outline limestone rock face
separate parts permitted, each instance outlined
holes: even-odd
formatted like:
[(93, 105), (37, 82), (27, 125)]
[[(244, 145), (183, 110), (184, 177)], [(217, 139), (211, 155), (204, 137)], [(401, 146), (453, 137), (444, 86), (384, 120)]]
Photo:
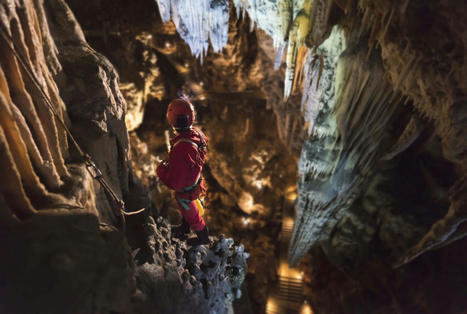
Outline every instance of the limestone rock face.
[[(422, 193), (411, 211), (404, 210), (405, 214), (414, 215), (411, 219), (401, 217), (400, 221), (414, 223), (412, 235), (402, 232), (407, 238), (404, 242), (411, 246), (418, 237), (420, 242), (412, 248), (401, 248), (405, 253), (393, 257), (399, 264), (407, 262), (428, 249), (446, 244), (463, 232), (459, 226), (464, 216), (455, 201), (458, 188), (462, 186), (465, 165), (462, 158), (454, 158), (451, 149), (461, 152), (464, 138), (460, 130), (454, 135), (449, 132), (455, 119), (462, 126), (461, 119), (445, 116), (446, 112), (461, 110), (456, 101), (451, 100), (451, 89), (457, 85), (456, 78), (465, 69), (455, 66), (460, 60), (453, 54), (448, 56), (439, 46), (449, 42), (452, 50), (464, 51), (466, 46), (456, 40), (465, 27), (463, 23), (456, 24), (456, 31), (448, 20), (445, 5), (428, 4), (422, 8), (408, 0), (403, 7), (384, 2), (373, 7), (365, 3), (340, 3), (329, 10), (334, 10), (334, 20), (327, 19), (328, 28), (335, 24), (347, 32), (346, 50), (340, 54), (334, 79), (335, 94), (327, 100), (336, 112), (323, 120), (317, 115), (311, 117), (311, 123), (316, 124), (316, 131), (312, 130), (312, 142), (318, 142), (323, 129), (329, 134), (335, 133), (337, 137), (331, 148), (338, 152), (329, 158), (323, 150), (320, 154), (310, 146), (306, 146), (302, 153), (301, 167), (303, 196), (299, 198), (298, 217), (290, 253), (292, 262), (296, 262), (306, 249), (324, 240), (327, 251), (338, 240), (331, 238), (328, 232), (339, 233), (340, 228), (333, 223), (339, 220), (342, 228), (353, 215), (351, 204), (371, 205), (371, 193), (363, 194), (362, 185), (372, 187), (371, 181), (378, 176), (384, 177), (386, 189), (376, 193), (378, 199), (386, 200), (375, 208), (389, 209), (390, 215), (400, 216), (400, 207), (405, 208), (403, 197), (398, 189), (391, 190), (386, 187), (401, 185), (398, 174), (404, 163), (423, 160), (422, 172), (426, 181), (417, 183), (412, 189), (422, 192), (423, 188), (432, 191), (431, 195)], [(433, 44), (428, 37), (415, 34), (426, 26), (421, 19), (409, 19), (405, 17), (423, 11), (433, 21), (427, 31), (443, 39)], [(438, 73), (444, 73), (444, 67), (453, 69), (448, 76), (449, 87), (440, 88)], [(437, 210), (425, 203), (426, 198), (436, 198)], [(457, 148), (449, 147), (447, 138), (458, 138)], [(414, 207), (424, 207), (426, 212), (423, 218), (418, 216)], [(430, 178), (436, 178), (447, 183), (433, 186)], [(433, 171), (434, 163), (445, 169), (443, 174)], [(310, 28), (325, 27), (318, 19)], [(314, 180), (319, 180), (330, 186), (314, 186)], [(361, 70), (369, 65), (369, 73), (361, 77)], [(364, 105), (374, 100), (378, 103), (367, 109)], [(464, 10), (452, 2), (452, 11)], [(357, 100), (348, 91), (360, 91)], [(352, 182), (352, 189), (346, 191), (347, 182)], [(329, 52), (324, 51), (324, 58), (332, 57)], [(355, 107), (343, 105), (355, 101)], [(382, 85), (372, 92), (379, 80)], [(382, 222), (386, 224), (385, 220), (376, 219), (374, 223)], [(407, 107), (413, 109), (412, 113), (407, 113)], [(406, 174), (406, 179), (417, 173)], [(333, 198), (335, 192), (339, 193), (339, 197)], [(364, 142), (367, 135), (371, 142)], [(350, 238), (356, 234), (347, 232)], [(433, 219), (441, 219), (435, 224)], [(385, 225), (384, 231), (391, 228)], [(381, 47), (373, 48), (376, 43)]]
[(146, 250), (135, 252), (136, 263), (135, 276), (137, 289), (132, 299), (133, 309), (135, 313), (218, 313), (231, 313), (232, 301), (241, 297), (241, 287), (247, 271), (246, 259), (250, 255), (245, 252), (242, 245), (233, 245), (233, 240), (222, 236), (218, 238), (212, 237), (210, 246), (201, 246), (188, 248), (184, 242), (171, 237), (170, 225), (160, 216), (156, 223), (151, 219), (144, 225), (149, 245)]
[[(10, 252), (8, 259), (2, 259), (1, 271), (2, 283), (1, 311), (31, 313), (40, 308), (45, 312), (60, 313), (66, 307), (72, 312), (107, 312), (129, 308), (129, 296), (133, 288), (131, 256), (123, 236), (114, 226), (116, 221), (115, 212), (105, 194), (87, 172), (72, 141), (66, 135), (63, 123), (72, 130), (80, 145), (91, 154), (100, 167), (106, 166), (103, 177), (117, 179), (110, 184), (120, 196), (129, 191), (127, 159), (128, 142), (124, 119), (125, 103), (118, 88), (116, 71), (106, 59), (87, 45), (81, 30), (65, 2), (57, 0), (44, 3), (37, 1), (5, 2), (0, 7), (2, 19), (1, 90), (2, 109), (1, 114), (2, 172), (7, 171), (2, 184), (1, 197), (2, 252)], [(77, 136), (80, 130), (89, 129), (88, 138)], [(110, 139), (104, 135), (111, 133)]]
[[(450, 260), (449, 248), (423, 256), (429, 250), (441, 248), (465, 236), (465, 215), (460, 194), (465, 181), (465, 161), (453, 156), (465, 148), (463, 131), (448, 135), (454, 124), (463, 125), (460, 108), (450, 97), (457, 76), (465, 71), (455, 54), (447, 55), (438, 45), (449, 45), (453, 51), (465, 51), (465, 45), (457, 39), (466, 27), (463, 23), (456, 24), (456, 31), (448, 20), (444, 5), (451, 6), (452, 11), (465, 10), (455, 3), (441, 5), (429, 3), (420, 6), (410, 0), (403, 5), (382, 2), (372, 6), (364, 2), (345, 2), (334, 3), (329, 9), (335, 12), (323, 23), (319, 21), (314, 22), (310, 29), (334, 27), (328, 40), (332, 38), (337, 26), (345, 33), (345, 48), (332, 67), (327, 67), (333, 56), (325, 40), (317, 49), (322, 55), (324, 66), (306, 74), (306, 84), (317, 76), (331, 77), (334, 87), (330, 93), (318, 87), (316, 94), (307, 95), (307, 102), (313, 109), (307, 119), (312, 126), (309, 139), (304, 144), (299, 164), (300, 177), (296, 224), (289, 253), (291, 262), (295, 263), (311, 249), (304, 268), (309, 276), (309, 294), (316, 310), (328, 312), (369, 312), (386, 313), (384, 307), (397, 307), (400, 312), (423, 312), (427, 309), (443, 308), (442, 303), (422, 297), (423, 301), (415, 302), (408, 286), (410, 281), (419, 276), (422, 282), (424, 277), (416, 268), (437, 265), (439, 259)], [(381, 284), (394, 292), (391, 300), (378, 299), (365, 310), (354, 304), (356, 299), (377, 290)], [(440, 276), (417, 287), (417, 295), (444, 294), (435, 287), (451, 275), (449, 268), (439, 267)], [(342, 303), (322, 302), (321, 292), (338, 295)], [(449, 298), (455, 303), (448, 311), (455, 313), (462, 304), (455, 289)], [(317, 287), (327, 281), (336, 283), (335, 290)], [(394, 271), (391, 266), (400, 267), (420, 256), (421, 260)], [(446, 113), (458, 110), (459, 118), (447, 118)], [(341, 277), (346, 275), (357, 280), (354, 285)], [(438, 84), (439, 73), (445, 73), (447, 79)], [(456, 148), (446, 144), (456, 138)], [(366, 276), (366, 272), (378, 275), (377, 279)], [(424, 29), (433, 36), (420, 36)], [(436, 43), (431, 43), (432, 38), (439, 38)], [(449, 75), (444, 71), (448, 68), (452, 69)], [(409, 19), (409, 15), (423, 18)], [(444, 88), (440, 86), (446, 83), (451, 86)], [(465, 246), (465, 242), (458, 243), (459, 247)], [(456, 266), (456, 272), (464, 272)]]

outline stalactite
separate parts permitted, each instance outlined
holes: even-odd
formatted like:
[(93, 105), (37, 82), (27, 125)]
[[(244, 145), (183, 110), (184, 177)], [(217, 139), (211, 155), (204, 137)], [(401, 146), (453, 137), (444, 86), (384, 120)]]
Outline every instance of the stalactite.
[(159, 10), (163, 21), (168, 22), (171, 17), (181, 36), (189, 45), (194, 56), (198, 57), (202, 60), (203, 56), (207, 53), (210, 42), (215, 53), (223, 49), (227, 42), (228, 36), (229, 4), (228, 0), (223, 0), (212, 2), (207, 0), (197, 1), (188, 1), (182, 2), (170, 0), (156, 0), (159, 6)]
[[(332, 108), (322, 107), (319, 112), (322, 122), (313, 126), (329, 129), (320, 133), (331, 134), (337, 132), (338, 136), (314, 137), (314, 144), (304, 146), (301, 159), (308, 161), (299, 164), (300, 173), (305, 179), (299, 185), (299, 199), (306, 196), (307, 202), (299, 202), (298, 207), (302, 208), (297, 217), (298, 224), (294, 227), (293, 236), (289, 252), (290, 261), (293, 265), (310, 247), (327, 238), (335, 225), (360, 194), (361, 185), (373, 168), (374, 164), (381, 156), (381, 142), (385, 135), (389, 123), (401, 99), (398, 93), (393, 91), (384, 76), (384, 72), (377, 54), (373, 53), (368, 64), (360, 61), (366, 59), (367, 49), (363, 45), (354, 43), (340, 55), (335, 75), (331, 69), (330, 76), (334, 77), (335, 95), (332, 99), (325, 98)], [(325, 66), (326, 71), (330, 71), (329, 66)], [(310, 96), (309, 102), (314, 103)], [(320, 148), (327, 147), (326, 151)]]
[(281, 34), (284, 41), (287, 41), (289, 36), (290, 28), (292, 24), (293, 20), (293, 1), (285, 0), (279, 0), (277, 6), (277, 13), (280, 19), (281, 19), (280, 28)]

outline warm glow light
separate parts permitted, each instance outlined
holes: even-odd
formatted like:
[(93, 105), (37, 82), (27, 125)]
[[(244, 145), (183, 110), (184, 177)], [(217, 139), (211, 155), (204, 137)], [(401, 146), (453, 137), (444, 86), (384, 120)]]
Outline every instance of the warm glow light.
[(277, 301), (272, 298), (273, 297), (269, 297), (267, 301), (266, 308), (266, 313), (277, 313), (278, 307)]
[(254, 200), (251, 194), (247, 192), (243, 192), (241, 196), (239, 198), (238, 203), (241, 209), (249, 214), (252, 209), (254, 204)]
[(248, 218), (243, 217), (242, 220), (244, 225), (248, 225), (250, 223), (250, 219)]
[(292, 229), (294, 224), (294, 222), (293, 218), (289, 217), (287, 217), (283, 219), (283, 229)]
[(169, 48), (170, 46), (171, 48), (171, 43), (170, 42), (166, 42), (165, 45), (165, 47)]
[(257, 181), (253, 181), (253, 185), (258, 189), (262, 189), (263, 185), (263, 182), (260, 180), (255, 180)]
[(291, 268), (288, 262), (284, 261), (279, 264), (279, 270), (278, 272), (280, 276), (293, 278), (302, 279), (302, 276), (298, 270), (294, 268)]
[(300, 314), (313, 314), (313, 312), (310, 306), (311, 305), (306, 304), (306, 301), (305, 304), (301, 307), (300, 312)]
[(295, 184), (294, 186), (290, 186), (286, 189), (285, 193), (285, 197), (290, 201), (294, 201), (296, 199), (297, 195), (297, 187)]

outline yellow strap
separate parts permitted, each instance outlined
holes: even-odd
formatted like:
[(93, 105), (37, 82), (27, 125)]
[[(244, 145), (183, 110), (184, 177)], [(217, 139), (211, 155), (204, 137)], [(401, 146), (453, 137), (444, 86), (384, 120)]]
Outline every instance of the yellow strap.
[(200, 200), (199, 199), (195, 199), (197, 200), (195, 201), (199, 212), (200, 216), (203, 216), (204, 214), (204, 208)]

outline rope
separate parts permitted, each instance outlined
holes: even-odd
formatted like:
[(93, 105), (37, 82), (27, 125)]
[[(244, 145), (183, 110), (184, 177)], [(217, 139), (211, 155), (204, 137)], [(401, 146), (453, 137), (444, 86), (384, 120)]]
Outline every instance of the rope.
[(125, 228), (125, 215), (135, 215), (143, 212), (146, 208), (131, 212), (125, 211), (125, 205), (123, 200), (118, 197), (118, 196), (110, 186), (103, 176), (102, 172), (92, 160), (92, 158), (82, 150), (78, 143), (62, 119), (45, 92), (44, 92), (43, 87), (25, 61), (24, 57), (21, 55), (12, 38), (8, 33), (3, 24), (0, 24), (0, 32), (8, 47), (16, 57), (35, 87), (39, 90), (41, 96), (49, 109), (52, 112), (56, 119), (65, 131), (81, 157), (83, 158), (88, 172), (91, 176), (99, 182), (105, 191), (113, 200), (119, 208), (119, 213), (115, 214), (122, 218), (122, 228)]

